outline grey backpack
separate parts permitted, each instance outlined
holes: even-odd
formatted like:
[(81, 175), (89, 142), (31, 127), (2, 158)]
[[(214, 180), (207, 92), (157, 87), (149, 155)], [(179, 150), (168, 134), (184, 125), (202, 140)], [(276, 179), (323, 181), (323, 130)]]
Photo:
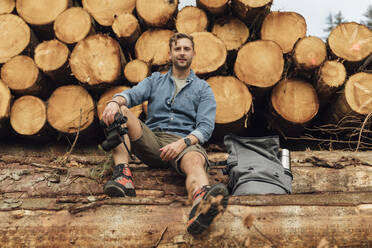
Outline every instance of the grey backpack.
[(253, 137), (241, 137), (230, 134), (224, 137), (224, 144), (226, 145), (229, 155), (227, 161), (226, 171), (230, 177), (228, 187), (232, 195), (266, 194), (290, 194), (292, 190), (292, 183), (293, 177), (290, 169), (284, 168), (281, 164), (280, 155), (279, 136)]

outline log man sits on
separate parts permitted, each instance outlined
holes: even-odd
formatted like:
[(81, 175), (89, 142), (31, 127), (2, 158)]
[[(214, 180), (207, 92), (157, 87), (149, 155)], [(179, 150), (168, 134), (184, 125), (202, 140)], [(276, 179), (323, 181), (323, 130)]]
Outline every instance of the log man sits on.
[[(228, 201), (228, 191), (224, 184), (209, 185), (207, 171), (209, 164), (206, 152), (201, 145), (211, 137), (214, 127), (216, 111), (216, 102), (211, 88), (205, 81), (198, 78), (190, 67), (195, 54), (193, 37), (185, 34), (179, 33), (171, 37), (169, 41), (170, 50), (169, 57), (172, 63), (171, 69), (165, 74), (156, 72), (132, 88), (116, 95), (108, 103), (102, 115), (103, 121), (108, 125), (114, 121), (115, 114), (119, 112), (126, 116), (129, 140), (126, 140), (126, 144), (131, 147), (131, 151), (144, 163), (151, 167), (172, 167), (180, 174), (185, 177), (185, 183), (188, 194), (192, 196), (193, 202), (187, 225), (187, 231), (193, 235), (201, 233), (210, 226), (214, 218), (226, 209)], [(120, 145), (113, 149), (113, 157), (115, 165), (115, 170), (111, 179), (104, 185), (104, 192), (110, 196), (136, 196), (131, 172), (128, 166), (129, 155), (123, 144)], [(147, 99), (148, 107), (147, 119), (145, 123), (141, 122), (128, 108), (140, 104)]]

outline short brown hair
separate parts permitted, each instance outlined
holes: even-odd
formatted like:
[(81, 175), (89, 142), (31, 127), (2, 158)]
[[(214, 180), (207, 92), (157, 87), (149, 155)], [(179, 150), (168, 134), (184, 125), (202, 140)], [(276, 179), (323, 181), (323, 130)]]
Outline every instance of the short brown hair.
[(185, 38), (190, 40), (191, 41), (193, 50), (194, 50), (194, 42), (193, 37), (187, 34), (183, 33), (175, 33), (169, 40), (169, 48), (172, 49), (172, 47), (173, 43), (177, 44), (177, 40), (180, 39)]

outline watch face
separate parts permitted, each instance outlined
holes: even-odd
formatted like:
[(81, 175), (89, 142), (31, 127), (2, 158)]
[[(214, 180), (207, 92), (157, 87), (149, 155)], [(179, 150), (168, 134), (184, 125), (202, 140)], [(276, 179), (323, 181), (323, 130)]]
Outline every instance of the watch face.
[(189, 138), (185, 138), (184, 141), (188, 147), (189, 146), (191, 145), (191, 140)]

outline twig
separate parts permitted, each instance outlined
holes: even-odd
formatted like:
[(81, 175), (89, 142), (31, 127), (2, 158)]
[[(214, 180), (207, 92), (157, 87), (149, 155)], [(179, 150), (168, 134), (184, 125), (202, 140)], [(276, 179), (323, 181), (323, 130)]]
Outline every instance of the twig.
[(267, 236), (260, 231), (253, 223), (252, 225), (255, 229), (262, 237), (268, 241), (269, 241), (272, 246), (272, 247), (276, 247), (272, 240)]
[(357, 146), (355, 152), (357, 152), (359, 148), (361, 140), (362, 133), (365, 126), (370, 117), (371, 117), (372, 113), (371, 111), (367, 116), (363, 122), (361, 129), (359, 133), (358, 141)]
[(70, 149), (64, 156), (64, 161), (66, 161), (69, 157), (71, 155), (72, 151), (74, 148), (77, 142), (79, 135), (81, 126), (82, 116), (82, 110), (80, 107), (80, 116), (78, 128), (75, 138), (72, 145)]
[(158, 240), (154, 246), (155, 248), (158, 247), (158, 246), (163, 238), (164, 235), (167, 230), (168, 226), (166, 226), (162, 232)]

